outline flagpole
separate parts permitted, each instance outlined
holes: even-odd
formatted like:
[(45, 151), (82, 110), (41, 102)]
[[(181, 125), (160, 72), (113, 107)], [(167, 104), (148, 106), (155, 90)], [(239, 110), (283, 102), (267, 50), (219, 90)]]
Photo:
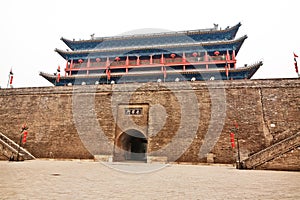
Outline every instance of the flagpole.
[(7, 88), (8, 88), (10, 80), (10, 73), (8, 77)]

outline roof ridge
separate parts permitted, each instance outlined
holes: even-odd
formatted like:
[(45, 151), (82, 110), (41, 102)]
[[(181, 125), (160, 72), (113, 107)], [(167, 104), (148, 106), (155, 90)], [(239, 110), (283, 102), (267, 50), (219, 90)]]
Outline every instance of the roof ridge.
[(143, 38), (160, 37), (165, 36), (178, 35), (182, 35), (201, 34), (219, 32), (226, 32), (236, 28), (237, 27), (241, 26), (241, 25), (240, 21), (239, 23), (231, 27), (228, 27), (224, 29), (211, 28), (201, 29), (188, 30), (180, 31), (170, 31), (166, 32), (150, 33), (141, 34), (131, 35), (110, 36), (102, 37), (97, 37), (85, 40), (86, 39), (80, 40), (70, 40), (63, 37), (61, 37), (61, 40), (65, 40), (66, 41), (79, 43), (84, 42), (98, 42), (116, 40), (128, 39)]

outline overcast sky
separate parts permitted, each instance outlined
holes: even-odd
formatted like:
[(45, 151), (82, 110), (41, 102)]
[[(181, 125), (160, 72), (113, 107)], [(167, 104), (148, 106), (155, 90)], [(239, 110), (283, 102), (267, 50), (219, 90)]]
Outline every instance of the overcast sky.
[(175, 31), (205, 28), (213, 27), (213, 23), (217, 23), (222, 28), (235, 25), (239, 22), (243, 23), (236, 37), (248, 35), (237, 57), (237, 67), (263, 60), (264, 64), (253, 78), (297, 78), (294, 67), (293, 52), (300, 55), (300, 33), (299, 29), (300, 23), (300, 0), (275, 0), (271, 1), (263, 0), (253, 0), (249, 1), (233, 0), (194, 1), (160, 0), (145, 1), (87, 0), (41, 0), (10, 0), (8, 1), (0, 1), (0, 50), (1, 54), (0, 71), (0, 87), (5, 88), (7, 84), (9, 72), (12, 66), (14, 76), (13, 87), (27, 87), (50, 86), (51, 84), (38, 75), (40, 71), (51, 73), (55, 72), (58, 65), (65, 67), (65, 61), (54, 51), (55, 47), (63, 50), (67, 48), (60, 39), (62, 36), (69, 39), (89, 39), (92, 32), (97, 36), (111, 36), (138, 29), (163, 29)]

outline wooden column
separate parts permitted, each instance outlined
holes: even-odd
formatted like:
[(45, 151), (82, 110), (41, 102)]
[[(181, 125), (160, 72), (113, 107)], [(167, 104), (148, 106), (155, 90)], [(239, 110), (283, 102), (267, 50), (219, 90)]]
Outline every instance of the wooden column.
[(128, 73), (129, 60), (129, 56), (127, 56), (126, 59), (125, 63), (126, 67), (126, 73)]
[(69, 67), (68, 65), (68, 61), (67, 59), (65, 71), (65, 77), (66, 75), (66, 71), (67, 71)]
[(227, 49), (226, 56), (226, 63), (228, 68), (230, 69), (230, 64), (227, 62), (231, 60), (230, 57), (229, 51)]
[(129, 64), (129, 57), (127, 56), (126, 58), (125, 65), (128, 66)]
[[(208, 62), (208, 54), (205, 50), (204, 61), (207, 62)], [(208, 69), (208, 64), (206, 62), (206, 69)]]
[(164, 55), (162, 53), (160, 63), (163, 64), (164, 64)]
[[(90, 58), (88, 58), (87, 62), (87, 66), (85, 67), (89, 68), (90, 66)], [(89, 70), (87, 68), (87, 76), (89, 74)]]
[(183, 52), (182, 58), (182, 62), (185, 63), (186, 63), (186, 59), (185, 52)]
[(150, 55), (150, 64), (153, 64), (153, 55)]
[(140, 65), (140, 56), (137, 56), (137, 61), (136, 65)]
[(70, 65), (70, 69), (69, 73), (70, 71), (69, 75), (72, 75), (72, 71), (71, 71), (73, 67), (73, 60), (72, 58)]
[(109, 67), (110, 64), (109, 57), (107, 57), (106, 64), (106, 68)]
[(236, 62), (235, 51), (234, 49), (232, 55), (232, 59), (234, 62), (234, 69), (236, 69)]

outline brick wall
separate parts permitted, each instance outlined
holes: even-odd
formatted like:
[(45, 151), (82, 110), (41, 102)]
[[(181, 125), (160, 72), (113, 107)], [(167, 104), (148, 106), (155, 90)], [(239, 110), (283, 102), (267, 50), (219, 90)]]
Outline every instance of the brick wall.
[[(300, 130), (300, 79), (279, 79), (275, 80), (253, 80), (198, 82), (132, 84), (101, 85), (92, 86), (0, 89), (0, 131), (17, 142), (21, 125), (26, 122), (29, 127), (28, 139), (25, 147), (36, 157), (73, 158), (91, 158), (95, 155), (113, 155), (115, 139), (120, 133), (132, 128), (141, 131), (148, 138), (148, 156), (167, 157), (169, 161), (192, 162), (206, 162), (208, 153), (213, 156), (215, 163), (234, 163), (236, 156), (236, 150), (231, 149), (229, 133), (237, 120), (239, 127), (238, 134), (242, 159), (280, 140), (286, 138), (291, 131), (285, 130)], [(133, 125), (124, 121), (119, 125), (121, 105), (139, 106), (146, 105), (148, 114), (141, 120), (133, 115), (130, 120)]]

